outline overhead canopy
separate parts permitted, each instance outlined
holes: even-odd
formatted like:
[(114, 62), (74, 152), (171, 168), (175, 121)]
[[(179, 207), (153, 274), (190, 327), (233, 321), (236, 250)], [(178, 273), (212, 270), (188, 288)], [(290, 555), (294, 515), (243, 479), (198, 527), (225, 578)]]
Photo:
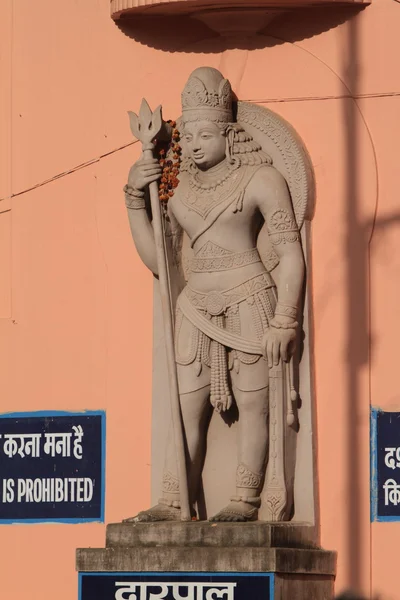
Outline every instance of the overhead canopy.
[(141, 14), (152, 15), (195, 14), (202, 10), (231, 9), (229, 10), (242, 8), (249, 9), (280, 9), (297, 8), (316, 6), (349, 5), (363, 5), (370, 4), (371, 0), (111, 0), (111, 14), (114, 19), (117, 19), (124, 15), (132, 14), (132, 16)]

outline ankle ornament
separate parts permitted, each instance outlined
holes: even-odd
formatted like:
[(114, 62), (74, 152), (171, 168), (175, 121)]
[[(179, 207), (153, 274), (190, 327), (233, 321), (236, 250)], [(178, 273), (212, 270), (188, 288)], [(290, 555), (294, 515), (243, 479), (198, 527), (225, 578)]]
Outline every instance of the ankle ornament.
[(173, 508), (179, 509), (181, 508), (180, 501), (178, 500), (169, 500), (165, 498), (160, 498), (158, 501), (159, 504)]
[(257, 508), (261, 507), (261, 496), (250, 497), (248, 496), (241, 495), (239, 496), (233, 496), (229, 499), (233, 502), (243, 502), (251, 505)]
[(163, 475), (162, 490), (167, 493), (179, 493), (179, 479), (169, 471), (165, 471)]
[(237, 468), (236, 473), (236, 487), (240, 488), (257, 489), (261, 486), (262, 474), (252, 472), (247, 466), (242, 463), (240, 463)]

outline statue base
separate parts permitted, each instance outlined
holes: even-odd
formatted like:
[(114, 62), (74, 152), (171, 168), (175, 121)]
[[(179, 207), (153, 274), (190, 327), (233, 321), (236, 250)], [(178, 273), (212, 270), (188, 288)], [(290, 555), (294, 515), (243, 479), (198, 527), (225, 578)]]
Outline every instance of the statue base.
[[(292, 598), (299, 600), (332, 600), (336, 565), (336, 553), (323, 550), (317, 547), (314, 527), (300, 524), (255, 522), (251, 523), (165, 522), (161, 523), (120, 523), (107, 525), (106, 548), (86, 548), (77, 550), (77, 569), (80, 573), (80, 600), (137, 600), (165, 599), (170, 600), (213, 600), (227, 596), (227, 600), (246, 600), (250, 597), (254, 600), (284, 600)], [(154, 594), (155, 581), (162, 582), (163, 593)], [(182, 595), (182, 588), (189, 586)], [(136, 592), (140, 586), (140, 597)], [(266, 588), (262, 590), (264, 579)]]

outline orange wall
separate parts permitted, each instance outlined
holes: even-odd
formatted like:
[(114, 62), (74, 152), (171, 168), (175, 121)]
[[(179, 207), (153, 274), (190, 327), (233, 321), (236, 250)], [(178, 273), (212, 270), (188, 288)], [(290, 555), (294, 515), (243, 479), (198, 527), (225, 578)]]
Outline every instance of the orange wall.
[[(221, 42), (201, 41), (204, 29), (184, 34), (181, 51), (152, 47), (126, 36), (109, 18), (109, 0), (64, 1), (44, 0), (2, 0), (0, 7), (0, 154), (0, 383), (1, 411), (106, 409), (107, 418), (106, 522), (119, 520), (145, 507), (150, 497), (150, 432), (152, 313), (152, 279), (136, 255), (130, 235), (121, 191), (129, 168), (140, 149), (132, 143), (126, 111), (137, 109), (143, 94), (153, 106), (162, 101), (166, 118), (179, 114), (180, 91), (191, 70), (203, 64), (220, 68), (231, 80), (240, 99), (263, 103), (289, 120), (298, 131), (312, 156), (317, 182), (317, 200), (312, 232), (318, 463), (322, 546), (339, 551), (337, 591), (352, 587), (370, 597), (371, 590), (385, 600), (395, 600), (397, 595), (396, 560), (400, 523), (369, 523), (369, 404), (400, 411), (396, 360), (400, 325), (399, 298), (397, 143), (400, 132), (400, 79), (398, 74), (400, 6), (392, 0), (376, 0), (358, 17), (333, 27), (322, 12), (300, 25), (298, 16), (271, 25), (269, 46), (251, 50), (226, 50)], [(104, 545), (105, 525), (4, 525), (0, 527), (2, 570), (1, 596), (23, 600), (27, 586), (14, 584), (24, 576), (32, 600), (52, 600), (56, 589), (59, 600), (76, 598), (75, 547)]]

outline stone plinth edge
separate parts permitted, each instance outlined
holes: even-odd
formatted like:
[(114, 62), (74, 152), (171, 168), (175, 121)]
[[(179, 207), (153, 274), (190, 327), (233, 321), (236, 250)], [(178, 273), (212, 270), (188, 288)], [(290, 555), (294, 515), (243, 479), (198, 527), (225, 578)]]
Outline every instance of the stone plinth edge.
[(336, 553), (322, 550), (284, 548), (239, 547), (163, 547), (138, 547), (91, 549), (78, 549), (76, 567), (79, 572), (143, 572), (147, 571), (176, 572), (184, 571), (189, 572), (265, 572), (291, 574), (334, 576), (336, 571)]
[(179, 546), (190, 547), (285, 547), (309, 549), (318, 547), (316, 528), (307, 524), (254, 522), (250, 523), (212, 523), (205, 521), (189, 523), (167, 522), (149, 524), (141, 523), (122, 523), (108, 524), (106, 532), (106, 547), (149, 547), (160, 546), (175, 547)]

